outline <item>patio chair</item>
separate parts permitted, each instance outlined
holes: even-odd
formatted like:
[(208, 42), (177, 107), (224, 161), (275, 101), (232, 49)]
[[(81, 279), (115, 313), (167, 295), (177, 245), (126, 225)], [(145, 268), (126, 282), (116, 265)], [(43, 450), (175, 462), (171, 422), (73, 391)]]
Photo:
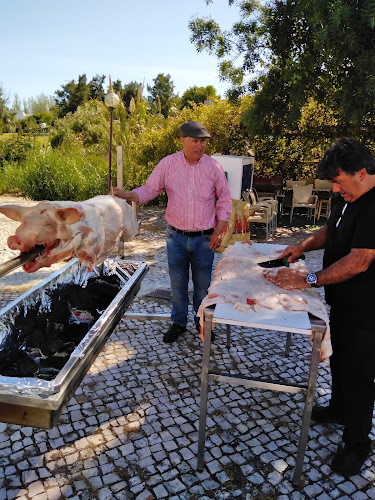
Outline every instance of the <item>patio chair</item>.
[(328, 180), (316, 179), (314, 181), (314, 190), (317, 191), (328, 191), (332, 190), (332, 181)]
[(242, 192), (242, 196), (243, 200), (252, 205), (256, 204), (258, 201), (257, 194), (255, 190), (256, 189), (248, 189)]
[[(261, 222), (266, 224), (266, 233), (270, 232), (271, 235), (275, 234), (277, 226), (278, 208), (278, 202), (275, 198), (269, 197), (261, 197), (258, 201), (258, 197), (255, 189), (248, 189), (242, 193), (243, 199), (252, 206), (252, 210), (253, 214), (250, 215), (251, 218), (254, 213), (254, 221), (253, 219), (248, 222)], [(266, 205), (272, 210), (270, 215), (271, 219), (269, 222), (259, 220), (259, 214), (255, 214), (256, 213), (255, 208), (258, 209), (265, 207), (263, 206)]]
[(312, 194), (313, 185), (307, 185), (303, 186), (301, 185), (294, 185), (293, 188), (293, 197), (291, 210), (290, 215), (290, 222), (292, 222), (293, 213), (295, 208), (307, 208), (307, 217), (310, 218), (313, 216), (315, 225), (317, 209), (318, 196)]
[(274, 231), (274, 226), (272, 208), (271, 204), (263, 203), (258, 203), (254, 205), (251, 205), (250, 210), (250, 215), (248, 218), (248, 223), (263, 224), (265, 225), (266, 238), (266, 242), (269, 238), (270, 234), (272, 235)]
[(265, 204), (271, 207), (271, 224), (270, 228), (272, 236), (276, 233), (278, 218), (278, 213), (279, 203), (277, 199), (264, 197), (260, 198), (258, 203), (261, 204)]
[(287, 179), (286, 182), (286, 189), (290, 189), (293, 188), (294, 185), (306, 185), (306, 179), (299, 180)]

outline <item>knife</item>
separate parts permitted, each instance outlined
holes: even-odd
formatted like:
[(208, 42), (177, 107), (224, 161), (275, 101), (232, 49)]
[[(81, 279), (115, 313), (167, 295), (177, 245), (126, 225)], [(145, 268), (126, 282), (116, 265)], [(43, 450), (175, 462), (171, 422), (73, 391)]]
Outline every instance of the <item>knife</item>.
[[(287, 260), (289, 256), (285, 256), (285, 257), (267, 261), (262, 262), (258, 263), (259, 266), (265, 268), (274, 268), (284, 266), (288, 268), (289, 268), (290, 264)], [(305, 256), (303, 253), (300, 258), (300, 259), (305, 260)], [(298, 260), (300, 260), (299, 259), (295, 259)]]

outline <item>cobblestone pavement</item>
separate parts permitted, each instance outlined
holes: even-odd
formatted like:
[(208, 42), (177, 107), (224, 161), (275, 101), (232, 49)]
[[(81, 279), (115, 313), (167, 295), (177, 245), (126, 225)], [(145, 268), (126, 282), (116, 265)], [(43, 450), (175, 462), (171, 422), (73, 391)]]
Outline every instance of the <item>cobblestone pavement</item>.
[[(55, 427), (49, 430), (0, 423), (0, 499), (40, 500), (71, 499), (135, 499), (140, 500), (163, 499), (294, 499), (375, 499), (375, 456), (373, 452), (361, 474), (348, 479), (332, 473), (329, 464), (341, 438), (342, 427), (335, 425), (312, 425), (309, 433), (301, 488), (292, 487), (292, 479), (303, 407), (303, 396), (210, 383), (204, 472), (196, 470), (202, 344), (193, 328), (193, 318), (190, 310), (188, 331), (170, 346), (162, 342), (162, 336), (169, 326), (168, 322), (122, 319), (89, 371)], [(290, 357), (284, 357), (285, 333), (233, 327), (231, 349), (227, 351), (224, 326), (216, 326), (216, 340), (212, 346), (212, 366), (236, 373), (282, 380), (291, 383), (303, 383), (307, 380), (310, 343), (305, 338), (294, 335)], [(149, 297), (148, 293), (158, 289), (169, 290), (162, 211), (158, 208), (143, 209), (143, 229), (139, 239), (126, 245), (127, 259), (146, 261), (151, 268), (129, 312), (170, 313), (168, 300)], [(10, 274), (0, 280), (0, 299), (5, 303), (25, 290), (35, 278), (20, 271), (21, 279)], [(317, 387), (317, 401), (325, 405), (330, 395), (329, 365), (327, 360), (320, 364)], [(288, 244), (307, 230), (290, 231), (281, 226), (273, 242)], [(311, 252), (306, 258), (310, 270), (321, 268), (322, 252)], [(0, 233), (0, 251), (3, 247), (5, 230)]]

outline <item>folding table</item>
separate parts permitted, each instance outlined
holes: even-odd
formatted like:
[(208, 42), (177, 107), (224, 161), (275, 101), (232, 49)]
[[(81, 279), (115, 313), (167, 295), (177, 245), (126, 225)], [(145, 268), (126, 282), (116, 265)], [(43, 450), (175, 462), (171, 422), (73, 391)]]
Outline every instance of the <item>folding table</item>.
[[(203, 356), (201, 378), (201, 390), (197, 469), (202, 470), (204, 466), (205, 437), (206, 427), (208, 386), (209, 381), (224, 382), (228, 384), (294, 393), (305, 393), (305, 402), (295, 468), (293, 478), (293, 484), (298, 486), (300, 482), (311, 417), (311, 412), (315, 391), (322, 339), (326, 329), (325, 322), (303, 311), (286, 311), (280, 307), (273, 311), (268, 310), (243, 312), (234, 310), (232, 304), (216, 304), (216, 306), (207, 307), (204, 311), (204, 335)], [(227, 347), (230, 348), (230, 325), (234, 325), (259, 329), (282, 331), (287, 332), (287, 351), (288, 351), (292, 334), (313, 335), (309, 373), (307, 385), (290, 385), (286, 383), (275, 383), (268, 380), (254, 379), (250, 377), (214, 371), (210, 370), (211, 331), (213, 323), (227, 325)]]

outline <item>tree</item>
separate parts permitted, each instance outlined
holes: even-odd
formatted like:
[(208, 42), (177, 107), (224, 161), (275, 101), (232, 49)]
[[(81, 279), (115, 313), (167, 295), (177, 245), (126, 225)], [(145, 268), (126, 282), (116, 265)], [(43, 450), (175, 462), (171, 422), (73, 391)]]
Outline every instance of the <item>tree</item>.
[(54, 101), (53, 97), (45, 95), (43, 92), (34, 98), (32, 97), (28, 99), (27, 104), (27, 108), (29, 113), (33, 114), (46, 112), (48, 113), (54, 105)]
[(207, 85), (209, 86), (203, 87), (193, 86), (188, 89), (182, 94), (181, 101), (181, 108), (188, 106), (192, 106), (193, 103), (198, 104), (203, 104), (207, 100), (213, 100), (217, 97), (216, 90), (212, 85)]
[(150, 94), (149, 101), (151, 104), (153, 111), (161, 113), (164, 117), (168, 117), (169, 112), (175, 98), (174, 91), (174, 87), (173, 82), (170, 75), (158, 74), (156, 78), (153, 81), (154, 85), (152, 86), (147, 85), (147, 89)]
[(105, 75), (95, 75), (89, 83), (85, 74), (78, 76), (78, 81), (77, 83), (73, 80), (62, 86), (62, 89), (55, 92), (55, 100), (59, 117), (63, 117), (70, 112), (75, 112), (80, 105), (91, 99), (102, 101), (104, 96), (104, 91), (103, 84), (105, 79)]
[(94, 99), (102, 101), (104, 98), (104, 89), (103, 85), (105, 80), (105, 75), (100, 75), (96, 74), (88, 84), (89, 88), (89, 97), (90, 99)]
[(70, 112), (75, 112), (78, 106), (88, 100), (89, 96), (89, 88), (87, 84), (87, 79), (85, 74), (79, 76), (77, 83), (73, 80), (62, 86), (62, 90), (57, 90), (55, 93), (55, 100), (58, 111), (60, 117), (66, 116), (65, 115)]
[(142, 84), (135, 81), (131, 81), (123, 86), (120, 80), (116, 80), (113, 84), (114, 91), (119, 93), (123, 102), (125, 107), (128, 109), (132, 98), (136, 101), (139, 88), (142, 87)]
[(0, 133), (1, 133), (6, 125), (7, 122), (9, 117), (9, 111), (7, 107), (7, 106), (9, 99), (9, 95), (6, 95), (6, 92), (4, 88), (0, 82)]
[(0, 82), (0, 114), (2, 113), (6, 106), (9, 100), (9, 96), (6, 95), (6, 92)]
[(17, 93), (14, 94), (14, 99), (12, 105), (11, 111), (15, 113), (16, 113), (21, 110), (22, 106), (21, 102)]
[(287, 0), (272, 0), (268, 3), (240, 0), (228, 0), (230, 5), (237, 3), (242, 18), (228, 31), (222, 31), (214, 19), (194, 19), (188, 24), (192, 33), (191, 38), (198, 51), (207, 50), (219, 57), (221, 77), (233, 84), (232, 92), (239, 94), (248, 91), (255, 93), (252, 110), (246, 121), (252, 132), (260, 134), (281, 133), (287, 130), (296, 130), (302, 108), (311, 97), (319, 103), (324, 103), (337, 112), (340, 120), (339, 126), (343, 131), (368, 137), (373, 136), (375, 119), (375, 56), (373, 48), (375, 44), (375, 0), (337, 0), (331, 2), (324, 0), (301, 0), (294, 2)]

